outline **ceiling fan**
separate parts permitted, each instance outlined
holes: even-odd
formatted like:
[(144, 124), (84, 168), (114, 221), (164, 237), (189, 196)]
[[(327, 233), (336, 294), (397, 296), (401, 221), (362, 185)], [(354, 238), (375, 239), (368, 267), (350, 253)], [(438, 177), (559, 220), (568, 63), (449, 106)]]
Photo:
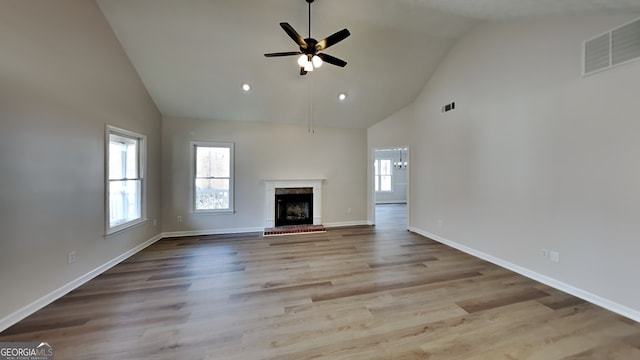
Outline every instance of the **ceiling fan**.
[(324, 62), (341, 67), (345, 67), (347, 63), (345, 61), (330, 55), (318, 52), (324, 50), (350, 36), (350, 32), (346, 29), (341, 30), (320, 41), (311, 37), (311, 5), (315, 0), (305, 0), (309, 5), (309, 38), (303, 39), (292, 26), (285, 22), (279, 23), (283, 29), (299, 46), (299, 51), (270, 53), (264, 54), (267, 57), (276, 57), (300, 55), (298, 59), (298, 65), (300, 65), (300, 75), (304, 75), (316, 68), (320, 67)]

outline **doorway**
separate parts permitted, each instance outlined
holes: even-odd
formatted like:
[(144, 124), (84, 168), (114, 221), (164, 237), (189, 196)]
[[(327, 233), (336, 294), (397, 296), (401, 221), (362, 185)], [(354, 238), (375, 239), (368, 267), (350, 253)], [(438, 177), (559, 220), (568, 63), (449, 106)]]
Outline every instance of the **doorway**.
[(374, 224), (379, 227), (390, 228), (388, 227), (408, 229), (409, 175), (409, 148), (405, 146), (398, 147), (374, 149), (373, 179), (372, 183), (374, 210)]

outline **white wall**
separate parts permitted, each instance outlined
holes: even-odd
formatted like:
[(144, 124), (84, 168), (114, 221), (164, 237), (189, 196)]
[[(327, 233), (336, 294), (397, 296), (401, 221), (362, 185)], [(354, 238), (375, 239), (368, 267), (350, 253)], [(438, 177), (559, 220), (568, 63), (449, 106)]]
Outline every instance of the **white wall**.
[[(581, 45), (583, 41), (630, 20), (637, 16), (602, 15), (491, 23), (479, 26), (457, 43), (414, 103), (415, 116), (412, 122), (411, 225), (417, 231), (496, 260), (564, 287), (636, 319), (640, 319), (640, 288), (636, 287), (640, 250), (640, 166), (637, 158), (640, 153), (640, 108), (637, 103), (640, 90), (640, 61), (587, 77), (581, 77)], [(560, 263), (552, 262), (540, 256), (541, 247), (560, 252)], [(442, 115), (441, 105), (456, 101), (456, 110)]]
[[(307, 133), (307, 126), (173, 118), (164, 118), (163, 126), (163, 231), (168, 234), (261, 231), (265, 226), (265, 179), (327, 179), (323, 184), (322, 217), (324, 226), (333, 226), (366, 223), (366, 129), (317, 128), (314, 134)], [(190, 172), (189, 145), (191, 141), (206, 141), (231, 142), (235, 144), (235, 189), (236, 193), (235, 214), (192, 214), (189, 199)], [(177, 222), (178, 215), (183, 217), (182, 224)]]
[(415, 117), (413, 104), (402, 109), (383, 120), (368, 128), (367, 132), (369, 149), (398, 147), (409, 143), (411, 132), (409, 126), (414, 118)]
[[(83, 0), (29, 1), (4, 1), (0, 2), (0, 41), (2, 52), (0, 59), (0, 213), (0, 331), (61, 294), (57, 291), (159, 234), (160, 226), (153, 227), (152, 221), (108, 239), (104, 237), (104, 145), (106, 123), (132, 130), (148, 136), (148, 200), (149, 218), (159, 218), (160, 200), (160, 115), (147, 94), (136, 73), (95, 3)], [(77, 263), (67, 265), (67, 252), (77, 251)]]

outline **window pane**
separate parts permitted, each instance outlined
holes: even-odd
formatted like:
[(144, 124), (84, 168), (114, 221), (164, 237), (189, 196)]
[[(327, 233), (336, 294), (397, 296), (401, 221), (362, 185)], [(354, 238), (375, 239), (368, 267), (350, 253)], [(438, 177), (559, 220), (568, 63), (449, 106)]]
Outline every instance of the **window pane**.
[(109, 152), (109, 179), (122, 179), (127, 178), (132, 179), (138, 177), (138, 139), (130, 139), (115, 135), (110, 135)]
[(123, 168), (123, 144), (115, 142), (110, 142), (109, 147), (109, 179), (121, 179), (124, 177)]
[(137, 142), (125, 145), (126, 157), (125, 156), (126, 162), (125, 166), (126, 172), (126, 178), (133, 179), (138, 177), (138, 159)]
[(196, 177), (230, 177), (230, 148), (226, 147), (206, 147), (196, 146)]
[(375, 176), (374, 179), (374, 181), (375, 191), (379, 191), (379, 176)]
[(375, 160), (374, 163), (374, 173), (375, 175), (379, 175), (380, 174), (379, 171), (379, 160)]
[(385, 175), (379, 177), (381, 182), (380, 187), (381, 187), (381, 191), (391, 191), (391, 176)]
[(226, 209), (230, 209), (229, 198), (229, 187), (230, 183), (229, 179), (196, 179), (195, 182), (196, 191), (195, 198), (195, 206), (197, 210)]
[(111, 181), (109, 184), (109, 207), (110, 211), (109, 218), (110, 227), (116, 226), (123, 223), (141, 218), (141, 210), (140, 206), (141, 202), (141, 180), (124, 180), (122, 181)]
[(391, 160), (381, 160), (381, 170), (380, 174), (383, 175), (390, 175), (391, 173)]

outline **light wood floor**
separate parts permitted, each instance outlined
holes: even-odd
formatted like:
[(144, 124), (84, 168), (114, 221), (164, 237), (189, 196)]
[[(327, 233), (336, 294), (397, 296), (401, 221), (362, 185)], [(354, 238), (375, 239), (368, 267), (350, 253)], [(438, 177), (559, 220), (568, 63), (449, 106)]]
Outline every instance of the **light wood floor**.
[(263, 238), (258, 234), (194, 237), (162, 240), (0, 334), (0, 341), (47, 341), (54, 344), (56, 359), (445, 359), (640, 359), (640, 324), (558, 291), (405, 230), (390, 218), (406, 214), (401, 206), (383, 205), (378, 208), (378, 226), (330, 229), (325, 233)]

